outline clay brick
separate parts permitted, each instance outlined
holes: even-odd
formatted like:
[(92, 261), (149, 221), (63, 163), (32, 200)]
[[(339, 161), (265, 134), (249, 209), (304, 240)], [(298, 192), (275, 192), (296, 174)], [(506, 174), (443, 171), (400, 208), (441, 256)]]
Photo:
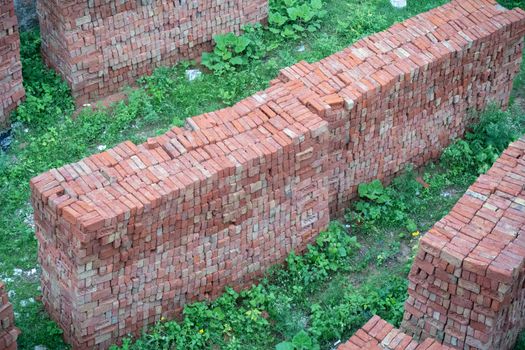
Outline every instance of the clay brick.
[(219, 3), (210, 1), (201, 3), (164, 1), (130, 1), (117, 4), (81, 1), (37, 0), (37, 7), (42, 39), (42, 52), (47, 64), (57, 70), (69, 84), (76, 102), (80, 105), (117, 92), (123, 86), (132, 85), (137, 78), (143, 75), (152, 73), (154, 69), (160, 66), (172, 65), (182, 60), (200, 58), (201, 52), (212, 50), (212, 36), (231, 32), (240, 33), (243, 25), (265, 21), (268, 15), (268, 0), (227, 0)]
[(5, 289), (4, 285), (0, 280), (0, 348), (4, 349), (13, 350), (17, 350), (17, 339), (20, 332), (15, 326), (14, 321), (14, 312), (12, 306), (9, 302), (7, 292)]
[(25, 96), (25, 91), (22, 82), (22, 68), (20, 60), (20, 41), (18, 27), (18, 21), (15, 14), (13, 0), (0, 0), (0, 16), (1, 20), (0, 29), (0, 60), (1, 64), (0, 83), (0, 129), (8, 125), (10, 113), (18, 106)]
[[(395, 328), (391, 325), (377, 316), (374, 316), (369, 322), (359, 330), (346, 342), (337, 347), (338, 350), (355, 349), (400, 350), (430, 349), (437, 350), (451, 350), (448, 346), (442, 345), (428, 339), (424, 343), (420, 344), (410, 336)], [(378, 334), (373, 330), (378, 327), (384, 330)]]
[[(525, 140), (525, 136), (520, 140), (511, 144), (486, 174), (481, 176), (458, 202), (453, 210), (463, 213), (466, 225), (458, 232), (455, 226), (451, 226), (450, 214), (437, 223), (421, 241), (420, 251), (408, 278), (414, 284), (409, 287), (409, 298), (406, 303), (403, 327), (409, 334), (424, 338), (440, 336), (439, 341), (459, 349), (467, 345), (469, 349), (511, 349), (519, 333), (525, 326), (523, 307), (525, 292), (523, 288), (525, 257), (522, 241), (524, 232), (518, 228), (524, 224), (523, 215), (515, 214), (511, 205), (525, 195), (523, 168), (518, 162), (525, 154), (525, 150), (518, 147)], [(420, 309), (433, 311), (422, 312), (413, 306), (413, 301), (421, 295), (432, 295), (436, 288), (425, 281), (438, 278), (447, 281), (451, 296), (450, 303), (438, 298), (421, 300), (424, 304)], [(437, 256), (440, 246), (439, 258), (442, 262), (435, 263), (435, 256), (430, 269), (428, 262), (420, 258), (424, 253)], [(447, 278), (448, 266), (456, 266), (453, 273), (457, 278)], [(517, 180), (512, 190), (504, 178)], [(427, 274), (424, 279), (417, 279), (419, 270), (425, 270)], [(499, 213), (496, 215), (488, 214), (487, 210)], [(505, 190), (500, 192), (500, 186), (504, 186)], [(471, 206), (479, 210), (466, 208)]]

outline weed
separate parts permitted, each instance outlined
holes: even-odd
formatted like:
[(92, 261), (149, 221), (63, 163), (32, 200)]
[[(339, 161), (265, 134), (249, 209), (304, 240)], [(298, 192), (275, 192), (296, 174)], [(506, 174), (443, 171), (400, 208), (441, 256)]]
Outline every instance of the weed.
[(323, 8), (324, 4), (322, 0), (269, 0), (270, 11), (268, 20), (269, 22), (269, 28), (271, 32), (279, 35), (285, 39), (297, 39), (309, 32), (312, 33), (318, 31), (321, 26), (321, 20), (327, 15), (327, 11)]

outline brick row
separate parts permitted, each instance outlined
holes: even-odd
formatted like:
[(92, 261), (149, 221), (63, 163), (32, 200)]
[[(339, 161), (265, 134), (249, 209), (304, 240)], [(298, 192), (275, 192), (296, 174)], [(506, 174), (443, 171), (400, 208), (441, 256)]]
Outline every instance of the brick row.
[(395, 328), (390, 324), (382, 319), (378, 316), (374, 316), (345, 343), (338, 346), (337, 350), (452, 350), (452, 348), (441, 344), (431, 339), (427, 339), (420, 344), (410, 336)]
[(519, 333), (525, 325), (525, 137), (510, 145), (489, 171), (475, 182), (453, 208), (450, 213), (441, 220), (421, 239), (419, 251), (409, 276), (409, 298), (406, 304), (403, 327), (418, 338), (432, 337), (444, 343), (460, 349), (512, 349)]
[(18, 22), (14, 10), (14, 4), (13, 0), (0, 0), (0, 95), (0, 127), (7, 126), (9, 116), (12, 110), (16, 108), (21, 101), (25, 96), (25, 91), (22, 82), (22, 68), (20, 60), (20, 42), (18, 28)]
[(260, 22), (266, 19), (268, 12), (268, 0), (235, 0), (194, 2), (196, 1), (101, 1), (95, 2), (77, 1), (38, 0), (37, 4), (42, 40), (42, 50), (46, 62), (60, 73), (71, 86), (73, 95), (79, 105), (116, 92), (123, 86), (133, 85), (136, 78), (150, 73), (157, 67), (163, 65), (173, 65), (181, 60), (198, 58), (203, 51), (210, 51), (212, 47), (212, 36), (232, 32), (239, 33), (243, 25)]
[(14, 321), (14, 313), (12, 305), (9, 302), (7, 292), (5, 289), (4, 285), (0, 280), (0, 349), (5, 350), (17, 350), (17, 343), (16, 341), (20, 332), (15, 326)]

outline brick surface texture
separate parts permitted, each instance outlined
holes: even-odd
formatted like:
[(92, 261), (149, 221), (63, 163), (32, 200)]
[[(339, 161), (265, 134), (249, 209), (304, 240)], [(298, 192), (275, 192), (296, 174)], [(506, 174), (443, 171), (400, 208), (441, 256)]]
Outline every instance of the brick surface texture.
[(14, 313), (12, 305), (9, 303), (7, 293), (5, 289), (4, 285), (0, 280), (0, 350), (17, 350), (17, 345), (16, 341), (19, 334), (19, 330), (15, 327), (14, 322)]
[(395, 328), (390, 324), (377, 316), (374, 316), (345, 343), (338, 346), (336, 350), (452, 350), (452, 348), (441, 344), (436, 341), (429, 338), (420, 343), (415, 340), (410, 336)]
[(227, 285), (241, 288), (251, 284), (272, 265), (283, 261), (291, 249), (301, 252), (332, 219), (339, 215), (356, 192), (359, 183), (392, 177), (410, 163), (421, 165), (440, 154), (453, 138), (460, 137), (471, 120), (471, 111), (484, 108), (489, 100), (506, 106), (513, 79), (519, 68), (525, 27), (525, 10), (502, 11), (491, 1), (453, 2), (398, 24), (388, 30), (363, 39), (351, 47), (313, 64), (302, 62), (283, 70), (270, 87), (228, 108), (188, 119), (185, 128), (175, 128), (140, 145), (124, 142), (111, 149), (32, 178), (31, 186), (42, 275), (43, 301), (50, 314), (63, 328), (65, 338), (77, 349), (104, 348), (128, 333), (135, 333), (163, 317), (175, 317), (187, 302), (217, 297)]
[(137, 77), (151, 73), (157, 66), (174, 64), (182, 59), (193, 59), (199, 57), (202, 51), (212, 49), (212, 35), (230, 32), (239, 33), (242, 25), (266, 20), (268, 12), (268, 0), (183, 1), (169, 1), (135, 0), (131, 1), (37, 0), (37, 6), (42, 38), (42, 50), (47, 63), (58, 71), (71, 86), (73, 95), (80, 104), (117, 92), (120, 87), (132, 84)]
[(20, 60), (20, 44), (17, 19), (14, 10), (14, 5), (13, 0), (0, 0), (0, 128), (7, 126), (10, 113), (18, 105), (25, 95), (25, 91), (22, 84), (22, 68)]
[(525, 136), (508, 148), (489, 171), (472, 185), (447, 216), (441, 220), (421, 239), (419, 251), (409, 276), (409, 298), (406, 303), (403, 327), (417, 338), (432, 337), (443, 343), (461, 349), (511, 349), (525, 324)]

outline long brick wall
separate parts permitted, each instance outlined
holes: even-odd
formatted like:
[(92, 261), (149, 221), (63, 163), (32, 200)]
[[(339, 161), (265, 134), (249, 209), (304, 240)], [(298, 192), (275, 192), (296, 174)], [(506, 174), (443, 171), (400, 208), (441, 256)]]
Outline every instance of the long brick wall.
[(211, 49), (212, 35), (230, 32), (239, 32), (242, 25), (266, 20), (268, 12), (268, 0), (183, 1), (158, 1), (144, 0), (122, 1), (94, 1), (76, 0), (71, 1), (49, 0), (38, 0), (37, 4), (42, 40), (42, 51), (48, 64), (59, 72), (71, 86), (73, 95), (80, 104), (114, 93), (123, 86), (132, 84), (137, 77), (147, 74), (160, 65), (171, 65), (183, 59), (193, 59), (199, 57), (202, 51)]
[(22, 84), (22, 68), (20, 60), (20, 44), (17, 19), (14, 10), (14, 5), (13, 0), (0, 0), (0, 128), (7, 126), (10, 113), (20, 102), (25, 96), (25, 91)]
[(303, 62), (283, 70), (272, 86), (228, 108), (188, 119), (186, 128), (176, 128), (141, 145), (126, 142), (104, 152), (35, 177), (31, 184), (42, 277), (43, 301), (50, 314), (63, 328), (65, 338), (77, 349), (104, 348), (128, 333), (136, 333), (162, 316), (174, 317), (187, 302), (218, 296), (226, 285), (241, 288), (250, 284), (270, 266), (283, 260), (291, 250), (302, 251), (328, 223), (330, 218), (338, 216), (355, 193), (359, 183), (392, 177), (410, 163), (421, 165), (438, 155), (451, 139), (461, 136), (471, 120), (471, 111), (483, 108), (490, 100), (506, 106), (514, 76), (519, 69), (525, 28), (525, 12), (521, 10), (503, 11), (491, 0), (477, 1), (456, 1), (398, 24), (386, 31), (361, 40), (351, 47), (313, 64)]
[(525, 136), (508, 148), (489, 171), (473, 184), (448, 215), (441, 220), (421, 239), (419, 251), (409, 276), (409, 298), (406, 303), (403, 327), (417, 338), (432, 338), (459, 349), (511, 349), (520, 331), (525, 328)]
[(17, 345), (16, 341), (19, 334), (19, 330), (15, 327), (14, 322), (14, 313), (13, 308), (8, 299), (7, 292), (4, 287), (3, 283), (0, 280), (0, 349), (5, 350), (17, 350)]
[(377, 316), (374, 316), (345, 343), (338, 346), (336, 350), (426, 350), (452, 350), (452, 348), (441, 344), (434, 340), (429, 338), (420, 343), (415, 340), (410, 336), (395, 328), (390, 324)]

